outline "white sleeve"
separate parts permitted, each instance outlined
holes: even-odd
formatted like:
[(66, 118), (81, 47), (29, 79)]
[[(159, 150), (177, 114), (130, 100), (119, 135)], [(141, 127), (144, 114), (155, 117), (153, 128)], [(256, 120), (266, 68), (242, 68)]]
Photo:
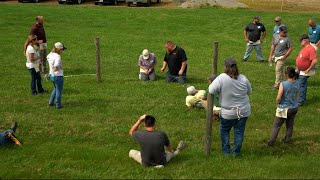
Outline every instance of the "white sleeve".
[(56, 68), (58, 68), (59, 69), (61, 65), (61, 57), (59, 57), (61, 56), (57, 57), (54, 61), (53, 67)]
[(36, 52), (34, 48), (33, 47), (29, 45), (27, 48), (27, 54), (31, 54), (30, 53), (34, 54)]
[(219, 75), (209, 86), (209, 93), (211, 94), (215, 94), (213, 93), (218, 92), (219, 94), (221, 87), (221, 75)]

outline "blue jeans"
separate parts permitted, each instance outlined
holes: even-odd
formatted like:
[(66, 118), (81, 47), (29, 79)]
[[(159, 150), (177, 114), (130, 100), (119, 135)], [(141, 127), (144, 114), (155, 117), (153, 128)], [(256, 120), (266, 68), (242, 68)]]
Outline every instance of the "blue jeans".
[(29, 72), (31, 76), (31, 92), (32, 94), (37, 93), (36, 85), (38, 88), (38, 92), (41, 93), (45, 90), (43, 89), (42, 84), (41, 75), (40, 71), (36, 72), (35, 68), (30, 68), (32, 69), (28, 69)]
[(299, 90), (298, 105), (300, 106), (304, 104), (306, 100), (307, 92), (307, 81), (310, 76), (304, 76), (300, 75), (298, 79), (299, 85)]
[(11, 142), (13, 141), (11, 139), (7, 139), (6, 137), (8, 132), (9, 133), (13, 133), (13, 130), (11, 129), (9, 129), (5, 131), (0, 133), (0, 145), (4, 145)]
[(220, 118), (220, 132), (222, 144), (222, 151), (224, 155), (228, 155), (231, 153), (230, 142), (230, 131), (233, 126), (234, 130), (234, 147), (231, 152), (237, 156), (240, 155), (240, 151), (243, 143), (245, 127), (248, 117), (244, 117), (239, 119), (234, 119), (228, 120), (221, 117)]
[(186, 73), (185, 73), (181, 76), (175, 76), (170, 74), (169, 71), (166, 73), (166, 81), (169, 82), (178, 82), (180, 84), (185, 84), (186, 82)]
[(54, 88), (51, 94), (49, 101), (49, 105), (53, 105), (54, 103), (55, 98), (56, 100), (56, 107), (59, 108), (61, 107), (61, 100), (62, 92), (64, 84), (64, 77), (62, 76), (56, 76), (54, 77), (50, 77), (51, 81), (52, 80), (54, 87)]
[(264, 60), (264, 59), (262, 55), (262, 51), (261, 44), (256, 44), (258, 45), (247, 45), (246, 51), (244, 56), (243, 59), (243, 60), (247, 61), (248, 60), (253, 49), (254, 48), (256, 52), (259, 62), (260, 61)]

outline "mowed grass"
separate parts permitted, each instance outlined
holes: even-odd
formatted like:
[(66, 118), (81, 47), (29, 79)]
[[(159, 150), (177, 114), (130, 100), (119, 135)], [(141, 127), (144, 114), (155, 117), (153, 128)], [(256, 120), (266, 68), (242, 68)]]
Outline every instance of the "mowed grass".
[[(284, 126), (278, 137), (278, 142), (274, 148), (264, 148), (264, 141), (270, 137), (275, 111), (275, 99), (277, 92), (271, 90), (274, 80), (274, 67), (258, 63), (254, 52), (248, 63), (241, 62), (245, 49), (242, 30), (251, 21), (253, 16), (260, 15), (268, 31), (267, 41), (263, 46), (263, 54), (267, 59), (274, 17), (280, 15), (289, 29), (289, 34), (294, 43), (294, 49), (286, 65), (294, 65), (296, 56), (301, 48), (298, 42), (299, 35), (307, 31), (307, 19), (316, 14), (300, 13), (259, 12), (250, 10), (137, 8), (96, 6), (68, 6), (32, 4), (6, 5), (0, 3), (0, 56), (2, 57), (0, 69), (1, 81), (0, 122), (2, 131), (13, 121), (18, 121), (19, 125), (17, 135), (24, 143), (23, 147), (0, 148), (0, 178), (114, 178), (142, 179), (157, 178), (184, 178), (315, 178), (319, 177), (320, 154), (319, 115), (320, 111), (319, 92), (319, 74), (309, 79), (307, 104), (300, 108), (296, 120), (292, 145), (282, 145), (281, 141), (284, 135)], [(199, 109), (187, 110), (184, 104), (187, 85), (169, 84), (164, 82), (164, 75), (160, 71), (165, 51), (163, 44), (167, 40), (172, 40), (185, 49), (188, 57), (188, 84), (204, 90), (208, 87), (206, 78), (212, 73), (212, 51), (213, 41), (219, 41), (219, 73), (223, 72), (223, 61), (228, 57), (233, 57), (238, 60), (241, 73), (245, 74), (251, 82), (253, 91), (250, 97), (252, 112), (247, 125), (242, 151), (243, 157), (239, 159), (222, 157), (221, 152), (221, 144), (219, 136), (219, 123), (213, 123), (212, 146), (212, 153), (209, 157), (204, 155), (205, 118), (205, 110)], [(63, 109), (57, 110), (47, 106), (49, 94), (31, 96), (29, 88), (30, 75), (25, 67), (25, 58), (23, 54), (23, 45), (36, 15), (44, 15), (45, 25), (50, 50), (56, 40), (63, 42), (69, 49), (62, 55), (65, 75), (95, 74), (95, 52), (94, 37), (100, 37), (101, 45), (102, 83), (96, 83), (95, 76), (66, 77), (63, 95)], [(128, 135), (128, 130), (143, 113), (155, 115), (157, 122), (157, 128), (167, 133), (174, 148), (180, 140), (186, 140), (187, 148), (163, 169), (144, 168), (128, 157), (128, 150), (140, 148)], [(156, 71), (159, 80), (155, 82), (142, 82), (138, 80), (137, 58), (144, 48), (148, 48), (158, 56)], [(53, 85), (49, 82), (43, 81), (43, 86), (51, 92)]]

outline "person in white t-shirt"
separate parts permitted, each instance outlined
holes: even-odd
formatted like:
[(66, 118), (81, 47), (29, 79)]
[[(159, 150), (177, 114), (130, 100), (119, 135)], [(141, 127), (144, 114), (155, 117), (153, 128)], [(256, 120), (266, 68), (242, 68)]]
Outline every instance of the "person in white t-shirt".
[(49, 106), (53, 106), (54, 104), (55, 99), (56, 101), (56, 109), (60, 109), (62, 107), (61, 100), (62, 93), (64, 84), (64, 76), (62, 66), (61, 55), (64, 50), (66, 50), (66, 47), (60, 42), (58, 42), (54, 44), (54, 47), (52, 51), (48, 54), (47, 59), (49, 65), (50, 71), (49, 70), (50, 75), (50, 79), (52, 80), (54, 87), (49, 100)]
[[(24, 45), (24, 54), (26, 57), (26, 66), (31, 76), (31, 94), (34, 95), (41, 93), (47, 92), (47, 91), (43, 89), (41, 79), (41, 74), (39, 69), (40, 57), (39, 53), (36, 48), (36, 44), (37, 36), (33, 35), (29, 35)], [(37, 90), (38, 88), (38, 92)]]
[(203, 108), (201, 104), (201, 100), (204, 96), (205, 92), (206, 94), (205, 90), (196, 90), (194, 86), (189, 86), (187, 89), (188, 94), (189, 94), (186, 98), (186, 106), (190, 109), (194, 107), (201, 108)]

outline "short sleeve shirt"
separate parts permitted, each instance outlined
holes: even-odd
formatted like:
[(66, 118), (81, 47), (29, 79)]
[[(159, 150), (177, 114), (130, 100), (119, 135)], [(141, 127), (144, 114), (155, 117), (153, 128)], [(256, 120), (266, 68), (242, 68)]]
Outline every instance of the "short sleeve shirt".
[[(178, 76), (178, 74), (181, 68), (182, 64), (182, 62), (187, 61), (187, 57), (185, 51), (181, 48), (177, 46), (176, 47), (173, 51), (169, 52), (171, 53), (166, 53), (164, 59), (164, 61), (168, 64), (169, 72), (171, 75)], [(187, 65), (184, 71), (184, 74), (186, 74), (187, 70)]]
[(272, 43), (275, 47), (275, 49), (274, 53), (275, 57), (277, 57), (285, 55), (288, 51), (291, 46), (292, 48), (292, 43), (291, 39), (287, 36), (283, 37), (280, 37), (279, 35), (275, 37), (274, 38), (272, 42)]
[(310, 42), (315, 43), (317, 43), (320, 39), (320, 25), (316, 25), (315, 27), (309, 27), (309, 30)]
[(205, 94), (206, 93), (205, 90), (199, 90), (197, 94), (193, 95), (190, 95), (186, 97), (186, 104), (188, 107), (193, 106), (197, 103), (201, 101), (201, 99)]
[(166, 156), (164, 148), (164, 146), (168, 146), (170, 143), (166, 133), (165, 133), (161, 131), (147, 131), (143, 130), (145, 131), (134, 131), (132, 135), (133, 135), (134, 140), (138, 142), (141, 148), (141, 152), (142, 164), (146, 166), (151, 166), (162, 165), (166, 164)]
[(306, 70), (310, 67), (312, 60), (313, 60), (317, 59), (317, 55), (315, 50), (312, 45), (308, 45), (302, 49), (298, 55), (298, 57), (296, 59), (296, 64), (297, 68), (301, 71), (305, 71)]
[(47, 39), (46, 38), (45, 29), (44, 31), (43, 25), (40, 25), (36, 23), (32, 26), (30, 33), (31, 36), (31, 34), (36, 35), (38, 40), (43, 40), (43, 43), (46, 43)]
[(282, 24), (279, 26), (275, 25), (274, 28), (273, 36), (276, 37), (280, 32), (280, 28), (281, 26), (285, 26), (286, 25)]
[(255, 42), (259, 40), (260, 40), (261, 32), (265, 32), (266, 31), (265, 26), (261, 23), (253, 24), (255, 23), (251, 23), (247, 25), (245, 29), (248, 33), (249, 34), (248, 39), (253, 42)]
[[(139, 67), (140, 66), (143, 66), (149, 69), (150, 68), (154, 66), (157, 62), (156, 57), (154, 53), (150, 53), (149, 58), (150, 59), (145, 60), (143, 57), (143, 55), (140, 55), (138, 62)], [(143, 69), (142, 71), (144, 72)]]

